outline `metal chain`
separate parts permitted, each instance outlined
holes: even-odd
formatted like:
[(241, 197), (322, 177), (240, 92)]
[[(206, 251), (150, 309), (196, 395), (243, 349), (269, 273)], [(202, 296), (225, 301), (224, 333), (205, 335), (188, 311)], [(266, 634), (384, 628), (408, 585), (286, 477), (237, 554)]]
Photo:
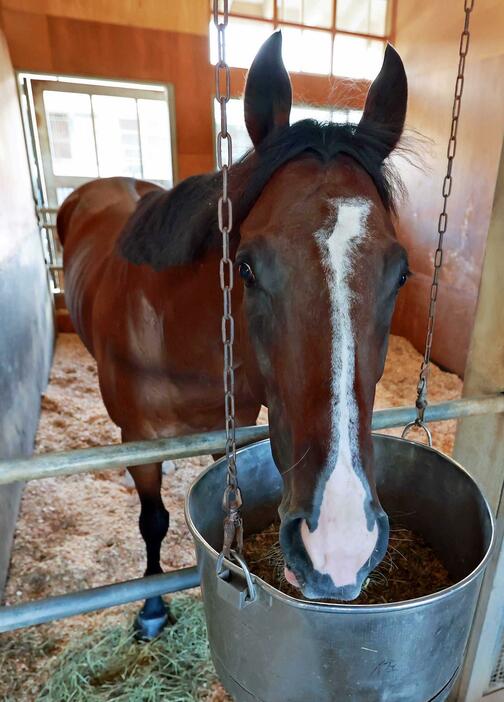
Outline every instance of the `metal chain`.
[(439, 288), (439, 281), (443, 260), (443, 250), (444, 236), (447, 230), (448, 220), (447, 206), (452, 190), (453, 177), (452, 173), (457, 144), (457, 135), (461, 110), (461, 101), (463, 92), (465, 67), (470, 38), (469, 26), (471, 13), (474, 7), (475, 0), (464, 0), (465, 21), (459, 44), (459, 61), (453, 101), (451, 127), (447, 150), (447, 168), (442, 187), (443, 207), (438, 219), (438, 242), (434, 257), (434, 270), (430, 293), (429, 311), (424, 356), (419, 375), (416, 404), (417, 414), (416, 420), (407, 425), (403, 432), (403, 437), (413, 425), (421, 427), (426, 432), (430, 446), (432, 442), (430, 433), (424, 422), (425, 411), (428, 404), (427, 396), (430, 365), (437, 300)]
[(223, 556), (229, 558), (235, 541), (238, 553), (242, 553), (243, 543), (243, 526), (240, 511), (242, 499), (238, 484), (236, 462), (235, 418), (235, 383), (233, 361), (234, 321), (232, 313), (233, 263), (230, 257), (230, 234), (233, 223), (232, 202), (228, 192), (229, 169), (232, 164), (232, 140), (227, 128), (227, 105), (231, 93), (230, 68), (226, 61), (225, 50), (225, 30), (228, 23), (228, 0), (223, 0), (222, 22), (219, 17), (219, 0), (213, 0), (213, 20), (217, 30), (218, 44), (218, 58), (215, 68), (216, 99), (220, 106), (220, 129), (216, 136), (217, 164), (222, 174), (222, 194), (218, 201), (218, 226), (222, 236), (222, 254), (219, 270), (220, 283), (223, 295), (223, 314), (221, 324), (221, 331), (224, 355), (223, 380), (224, 384), (227, 478), (227, 482), (223, 498), (223, 507), (226, 513), (224, 521), (224, 538), (220, 564)]

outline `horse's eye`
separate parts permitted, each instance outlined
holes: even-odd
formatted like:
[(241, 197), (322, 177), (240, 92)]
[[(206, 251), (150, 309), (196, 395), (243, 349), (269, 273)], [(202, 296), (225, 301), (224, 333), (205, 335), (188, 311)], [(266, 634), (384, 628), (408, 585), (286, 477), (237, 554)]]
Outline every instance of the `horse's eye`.
[(255, 276), (249, 264), (243, 262), (239, 264), (239, 272), (240, 276), (244, 281), (246, 287), (251, 287), (255, 282)]
[(399, 288), (404, 286), (411, 274), (408, 270), (407, 272), (402, 274), (399, 280)]

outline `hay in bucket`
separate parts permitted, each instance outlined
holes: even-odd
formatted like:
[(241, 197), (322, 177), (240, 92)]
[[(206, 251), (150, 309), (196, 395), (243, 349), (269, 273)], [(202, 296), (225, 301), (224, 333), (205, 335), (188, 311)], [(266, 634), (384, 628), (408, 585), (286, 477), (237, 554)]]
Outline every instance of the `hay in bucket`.
[(171, 610), (177, 621), (173, 626), (168, 626), (158, 638), (148, 643), (135, 642), (131, 624), (97, 630), (73, 643), (51, 664), (51, 675), (36, 698), (36, 702), (101, 702), (105, 700), (116, 702), (197, 702), (209, 699), (217, 679), (210, 657), (202, 601), (190, 596), (178, 596), (171, 599)]

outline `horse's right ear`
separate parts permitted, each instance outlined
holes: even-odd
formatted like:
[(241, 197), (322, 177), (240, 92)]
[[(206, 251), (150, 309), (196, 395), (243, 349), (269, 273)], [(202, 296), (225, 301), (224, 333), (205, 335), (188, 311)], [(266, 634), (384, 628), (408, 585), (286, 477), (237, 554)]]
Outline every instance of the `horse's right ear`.
[(288, 126), (292, 100), (292, 91), (290, 79), (283, 63), (281, 54), (282, 44), (281, 32), (277, 31), (265, 41), (255, 58), (248, 73), (244, 99), (245, 121), (248, 132), (255, 147), (257, 147), (270, 132), (277, 127)]
[(170, 266), (191, 264), (212, 244), (217, 205), (215, 194), (215, 174), (188, 177), (169, 192), (158, 188), (141, 197), (136, 208), (125, 225), (118, 242), (119, 253), (133, 264), (148, 264), (157, 271)]

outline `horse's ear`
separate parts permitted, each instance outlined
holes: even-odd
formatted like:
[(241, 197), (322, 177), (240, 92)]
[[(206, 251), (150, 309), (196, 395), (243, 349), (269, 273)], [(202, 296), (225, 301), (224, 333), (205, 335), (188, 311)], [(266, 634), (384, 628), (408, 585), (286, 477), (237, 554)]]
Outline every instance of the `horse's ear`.
[(406, 74), (403, 63), (398, 53), (391, 44), (387, 44), (382, 67), (378, 75), (371, 85), (366, 100), (363, 115), (359, 124), (358, 129), (382, 132), (379, 137), (383, 147), (382, 159), (386, 158), (396, 146), (402, 134), (406, 115), (408, 90)]
[(290, 79), (283, 63), (281, 54), (282, 44), (281, 32), (277, 31), (266, 40), (256, 56), (248, 73), (244, 99), (245, 121), (248, 132), (256, 148), (274, 128), (288, 126), (292, 100), (292, 91)]
[(133, 264), (147, 264), (156, 270), (172, 266), (189, 264), (196, 260), (212, 243), (217, 204), (214, 192), (215, 174), (189, 177), (170, 191), (156, 189), (144, 195), (138, 202), (136, 208), (125, 225), (118, 242), (119, 253)]

